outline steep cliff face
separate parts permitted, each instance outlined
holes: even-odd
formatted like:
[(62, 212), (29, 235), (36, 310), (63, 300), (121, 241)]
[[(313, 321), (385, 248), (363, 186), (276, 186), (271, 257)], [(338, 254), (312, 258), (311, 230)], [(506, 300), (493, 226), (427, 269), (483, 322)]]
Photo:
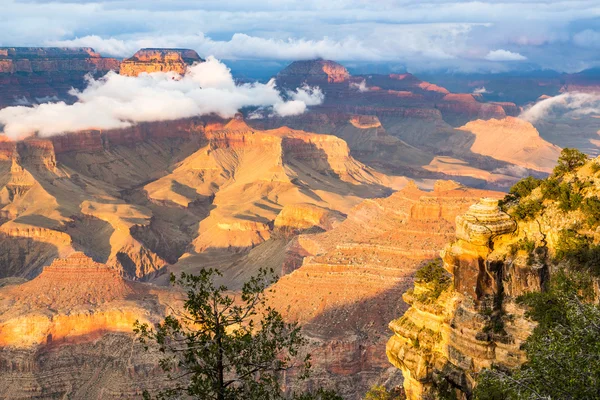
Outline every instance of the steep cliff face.
[(205, 61), (193, 50), (187, 49), (169, 49), (147, 48), (138, 51), (130, 58), (123, 60), (120, 66), (119, 73), (122, 75), (133, 76), (137, 76), (142, 73), (163, 72), (175, 72), (182, 75), (191, 64)]
[[(402, 298), (411, 306), (401, 317), (388, 325), (394, 334), (387, 343), (388, 360), (401, 370), (404, 376), (404, 387), (409, 399), (420, 399), (433, 392), (450, 391), (462, 399), (471, 398), (478, 374), (482, 369), (494, 366), (513, 368), (526, 361), (521, 346), (534, 329), (534, 323), (525, 317), (525, 310), (516, 300), (519, 296), (530, 292), (543, 290), (555, 271), (562, 268), (581, 270), (588, 268), (584, 256), (570, 256), (571, 252), (578, 254), (596, 248), (597, 236), (592, 218), (598, 211), (591, 211), (600, 190), (600, 182), (596, 173), (598, 160), (593, 160), (577, 171), (536, 183), (531, 194), (524, 193), (521, 198), (508, 203), (507, 212), (500, 210), (495, 200), (483, 199), (469, 209), (467, 213), (456, 218), (456, 240), (447, 245), (441, 253), (444, 269), (451, 274), (451, 283), (448, 289), (436, 292), (436, 282), (424, 279), (417, 282)], [(569, 191), (577, 200), (570, 200), (557, 194), (556, 190)]]
[(97, 77), (105, 74), (109, 71), (118, 71), (120, 62), (116, 59), (102, 57), (91, 48), (51, 48), (0, 47), (0, 108), (13, 105), (25, 105), (43, 102), (50, 100), (73, 100), (67, 92), (74, 87), (81, 90), (85, 85), (84, 76), (90, 73)]
[[(524, 356), (519, 347), (530, 332), (532, 326), (523, 319), (523, 310), (517, 310), (508, 298), (520, 293), (504, 291), (508, 279), (521, 287), (520, 292), (539, 289), (541, 276), (533, 269), (529, 274), (510, 271), (499, 261), (493, 261), (491, 254), (505, 235), (515, 232), (517, 224), (510, 216), (498, 209), (496, 200), (483, 199), (466, 213), (456, 218), (456, 241), (446, 247), (441, 253), (445, 269), (453, 275), (452, 289), (442, 293), (437, 299), (431, 296), (432, 284), (425, 281), (415, 283), (414, 288), (403, 295), (403, 299), (411, 306), (403, 317), (390, 323), (394, 336), (388, 341), (387, 352), (390, 362), (402, 370), (404, 377), (404, 387), (409, 399), (420, 399), (444, 382), (449, 382), (451, 388), (458, 388), (462, 395), (470, 396), (477, 373), (483, 368), (489, 368), (494, 364), (512, 368), (524, 361)], [(512, 314), (515, 319), (509, 319), (502, 311)], [(503, 327), (499, 328), (498, 321), (503, 321)]]

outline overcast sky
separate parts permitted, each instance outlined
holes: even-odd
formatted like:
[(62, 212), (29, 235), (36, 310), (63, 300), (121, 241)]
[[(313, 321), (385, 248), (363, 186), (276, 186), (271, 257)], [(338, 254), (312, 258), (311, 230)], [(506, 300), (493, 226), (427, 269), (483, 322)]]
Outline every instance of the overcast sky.
[(529, 1), (523, 0), (452, 1), (446, 0), (265, 0), (54, 0), (0, 0), (0, 46), (90, 46), (106, 56), (128, 57), (141, 47), (184, 47), (196, 49), (203, 58), (210, 55), (227, 60), (269, 60), (284, 61), (321, 57), (349, 63), (376, 62), (406, 66), (411, 71), (448, 69), (467, 71), (500, 71), (537, 67), (574, 71), (599, 65), (600, 43), (600, 0)]

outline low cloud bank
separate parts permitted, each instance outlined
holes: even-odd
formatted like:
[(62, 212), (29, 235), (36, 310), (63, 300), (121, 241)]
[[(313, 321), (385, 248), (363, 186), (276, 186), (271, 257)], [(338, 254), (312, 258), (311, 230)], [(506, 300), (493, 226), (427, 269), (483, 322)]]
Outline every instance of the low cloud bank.
[(136, 77), (122, 76), (112, 72), (97, 80), (89, 79), (88, 86), (83, 91), (71, 90), (71, 94), (77, 97), (78, 101), (71, 105), (61, 102), (42, 104), (31, 107), (23, 106), (10, 107), (0, 110), (0, 125), (4, 125), (4, 134), (16, 140), (36, 133), (42, 137), (88, 129), (113, 129), (127, 127), (141, 122), (160, 121), (206, 115), (213, 113), (225, 118), (233, 117), (240, 108), (252, 106), (272, 108), (275, 114), (282, 116), (296, 115), (304, 112), (308, 106), (322, 103), (324, 96), (319, 88), (302, 87), (288, 93), (283, 99), (273, 79), (266, 84), (257, 83), (236, 85), (228, 67), (213, 57), (209, 57), (206, 62), (191, 66), (183, 77), (173, 72), (145, 74)]
[(507, 50), (501, 49), (491, 51), (486, 55), (485, 59), (489, 61), (522, 61), (528, 58), (519, 53), (513, 52)]
[(563, 94), (545, 99), (537, 103), (526, 109), (521, 113), (520, 117), (530, 122), (534, 123), (548, 118), (565, 116), (570, 117), (577, 117), (594, 114), (600, 114), (600, 93), (592, 93), (569, 92)]

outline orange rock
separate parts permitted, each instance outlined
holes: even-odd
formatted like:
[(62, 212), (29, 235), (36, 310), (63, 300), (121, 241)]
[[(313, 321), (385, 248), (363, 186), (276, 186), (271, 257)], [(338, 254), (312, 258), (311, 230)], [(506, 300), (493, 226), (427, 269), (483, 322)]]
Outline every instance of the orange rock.
[(141, 73), (164, 72), (175, 72), (182, 75), (186, 72), (188, 66), (203, 61), (194, 50), (186, 49), (168, 49), (146, 48), (138, 51), (130, 58), (123, 60), (120, 66), (120, 75), (137, 76)]

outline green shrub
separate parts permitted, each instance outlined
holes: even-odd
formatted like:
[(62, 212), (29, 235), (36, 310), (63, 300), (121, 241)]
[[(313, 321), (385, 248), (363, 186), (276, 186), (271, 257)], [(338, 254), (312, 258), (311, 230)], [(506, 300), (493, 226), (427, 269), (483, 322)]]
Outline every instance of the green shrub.
[(600, 199), (596, 196), (586, 198), (581, 205), (581, 211), (585, 214), (586, 220), (589, 226), (593, 228), (597, 226), (600, 222)]
[(516, 243), (510, 245), (510, 253), (513, 257), (519, 250), (525, 251), (529, 255), (528, 260), (528, 265), (531, 265), (533, 263), (534, 259), (535, 241), (531, 240), (527, 238), (519, 239)]
[(541, 185), (543, 181), (534, 177), (530, 176), (521, 180), (511, 187), (508, 194), (503, 199), (499, 201), (499, 206), (504, 210), (506, 205), (508, 205), (528, 196), (533, 190)]
[(530, 219), (534, 217), (543, 209), (543, 204), (540, 202), (542, 201), (530, 200), (520, 202), (511, 212), (511, 215), (518, 220), (526, 220)]
[(564, 261), (568, 262), (570, 267), (577, 271), (587, 271), (596, 276), (600, 276), (600, 246), (593, 244), (592, 239), (573, 230), (562, 230), (560, 234), (558, 243), (556, 247), (556, 261)]
[(433, 289), (424, 298), (420, 299), (421, 301), (426, 300), (434, 300), (438, 298), (444, 290), (446, 290), (450, 285), (452, 280), (450, 274), (441, 266), (439, 262), (429, 262), (415, 273), (415, 281), (418, 282), (433, 284)]
[(583, 200), (583, 196), (579, 192), (586, 186), (578, 181), (574, 181), (573, 184), (565, 182), (561, 183), (555, 178), (550, 178), (542, 184), (542, 193), (543, 199), (558, 201), (559, 209), (566, 212), (575, 210), (580, 206)]
[(571, 211), (578, 209), (581, 204), (583, 200), (583, 196), (579, 193), (573, 190), (572, 185), (564, 183), (560, 185), (560, 196), (558, 200), (559, 202), (559, 209), (566, 212)]
[(588, 158), (585, 154), (576, 149), (572, 148), (564, 148), (558, 160), (558, 163), (553, 172), (555, 176), (560, 177), (567, 173), (573, 172), (585, 164)]
[(401, 388), (396, 388), (389, 390), (382, 385), (376, 385), (371, 387), (369, 391), (365, 394), (364, 400), (397, 400), (406, 399), (406, 398)]
[(551, 177), (547, 179), (542, 183), (541, 187), (542, 195), (543, 199), (555, 200), (559, 199), (561, 187), (560, 189), (561, 184), (559, 180)]

